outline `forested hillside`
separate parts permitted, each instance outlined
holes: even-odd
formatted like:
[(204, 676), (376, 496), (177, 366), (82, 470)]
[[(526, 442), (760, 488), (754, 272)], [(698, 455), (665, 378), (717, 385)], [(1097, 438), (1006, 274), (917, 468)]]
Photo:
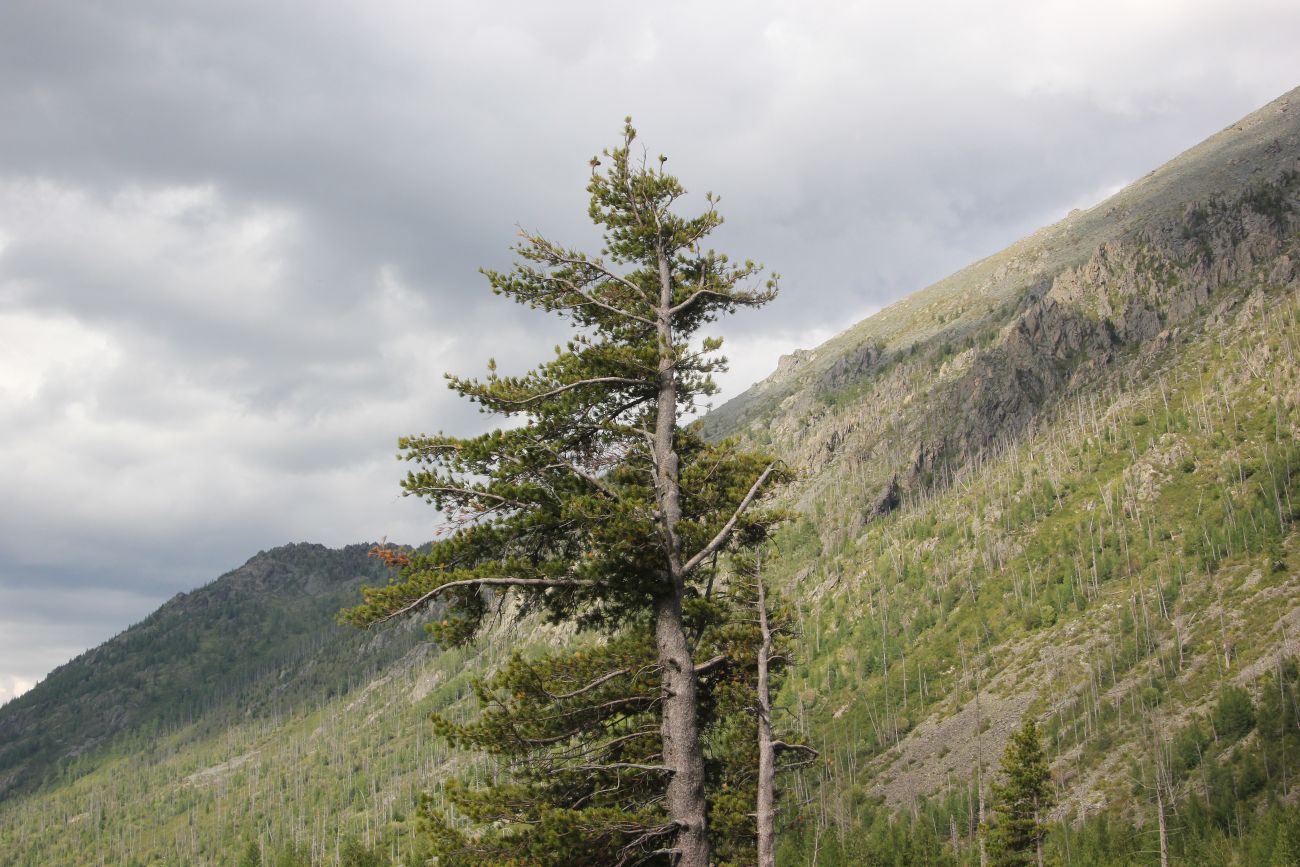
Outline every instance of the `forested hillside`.
[(362, 583), (383, 583), (386, 567), (366, 556), (368, 545), (335, 550), (299, 543), (259, 553), (242, 566), (194, 592), (179, 594), (137, 625), (53, 671), (38, 687), (0, 708), (0, 799), (45, 781), (72, 779), (96, 765), (104, 750), (130, 751), (144, 747), (157, 735), (188, 728), (194, 737), (211, 734), (249, 717), (278, 718), (368, 682), (382, 667), (408, 650), (419, 637), (412, 629), (375, 636), (336, 630), (333, 621), (339, 607), (351, 601)]
[[(1175, 847), (1245, 832), (1262, 802), (1291, 788), (1295, 675), (1290, 659), (1297, 625), (1296, 484), (1300, 480), (1297, 275), (1300, 147), (1295, 113), (1286, 97), (1192, 152), (1201, 159), (1217, 145), (1234, 150), (1235, 180), (1217, 171), (1218, 192), (1209, 193), (1181, 158), (1120, 194), (892, 308), (818, 350), (785, 361), (783, 370), (710, 421), (717, 433), (739, 432), (791, 456), (806, 473), (792, 496), (801, 514), (780, 543), (786, 575), (805, 611), (806, 658), (787, 697), (824, 748), (824, 775), (802, 791), (814, 804), (798, 857), (819, 851), (819, 863), (862, 863), (865, 827), (886, 814), (916, 816), (938, 850), (973, 846), (978, 801), (1009, 735), (1029, 713), (1047, 733), (1061, 821), (1101, 815), (1152, 831), (1124, 841), (1114, 863), (1146, 859), (1155, 845), (1157, 785), (1166, 809), (1182, 811)], [(1143, 207), (1133, 198), (1142, 189), (1195, 189), (1195, 195), (1131, 226), (1118, 217)], [(1095, 237), (1111, 225), (1109, 236), (1080, 256), (1075, 237)]]
[[(1056, 802), (1046, 853), (1061, 864), (1158, 864), (1161, 842), (1172, 864), (1300, 864), (1300, 831), (1292, 796), (1300, 766), (1300, 312), (1300, 91), (1293, 91), (1114, 196), (908, 298), (818, 348), (783, 359), (775, 375), (702, 420), (709, 437), (736, 436), (780, 453), (798, 477), (779, 497), (795, 516), (780, 530), (768, 570), (800, 612), (800, 656), (778, 702), (823, 759), (790, 783), (782, 864), (978, 864), (980, 803), (991, 809), (999, 759), (1010, 735), (1030, 716), (1042, 731)], [(510, 645), (547, 644), (555, 634), (531, 623), (498, 629), (473, 650), (437, 651), (409, 627), (356, 633), (331, 624), (334, 611), (383, 574), (359, 546), (339, 552), (296, 546), (263, 555), (59, 670), (25, 697), (0, 708), (0, 851), (16, 864), (201, 863), (417, 863), (419, 792), (433, 796), (452, 775), (488, 777), (495, 770), (433, 738), (427, 713), (468, 714), (473, 677), (491, 671)]]

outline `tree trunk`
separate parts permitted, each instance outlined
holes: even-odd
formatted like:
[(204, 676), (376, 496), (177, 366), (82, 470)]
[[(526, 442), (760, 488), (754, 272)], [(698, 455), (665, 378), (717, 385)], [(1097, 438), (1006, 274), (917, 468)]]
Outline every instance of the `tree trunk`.
[(664, 586), (655, 600), (656, 639), (663, 694), (662, 717), (663, 763), (672, 770), (665, 795), (665, 810), (678, 829), (674, 844), (678, 867), (709, 867), (711, 857), (704, 783), (704, 763), (697, 716), (697, 682), (692, 651), (684, 628), (682, 606), (685, 584), (677, 526), (682, 518), (675, 437), (677, 422), (676, 363), (670, 310), (673, 296), (668, 260), (661, 247), (658, 256), (660, 295), (656, 318), (659, 354), (656, 424), (653, 434), (653, 455), (667, 565)]
[(769, 662), (772, 646), (772, 636), (767, 617), (765, 595), (760, 563), (755, 573), (757, 588), (757, 605), (761, 636), (757, 660), (758, 742), (759, 754), (757, 796), (758, 867), (775, 867), (775, 815), (774, 792), (775, 760), (772, 730), (769, 679)]
[(683, 626), (680, 595), (665, 592), (656, 599), (656, 637), (659, 660), (662, 667), (663, 707), (662, 730), (664, 765), (672, 770), (665, 797), (665, 805), (669, 818), (678, 825), (675, 847), (681, 854), (677, 863), (681, 867), (708, 867), (710, 859), (704, 788), (704, 768), (696, 711), (697, 682), (692, 657)]
[(1037, 867), (1044, 867), (1044, 860), (1043, 845), (1044, 833), (1039, 811), (1036, 804), (1034, 813), (1035, 833), (1035, 841), (1036, 861)]
[(976, 687), (974, 700), (975, 704), (976, 777), (978, 804), (979, 840), (979, 859), (980, 867), (988, 867), (988, 856), (985, 837), (985, 798), (982, 780), (982, 725), (980, 699), (981, 682), (978, 667), (975, 671)]
[(1162, 784), (1158, 778), (1156, 786), (1157, 812), (1158, 820), (1160, 866), (1168, 867), (1169, 863), (1168, 856), (1168, 842), (1166, 818), (1162, 793)]

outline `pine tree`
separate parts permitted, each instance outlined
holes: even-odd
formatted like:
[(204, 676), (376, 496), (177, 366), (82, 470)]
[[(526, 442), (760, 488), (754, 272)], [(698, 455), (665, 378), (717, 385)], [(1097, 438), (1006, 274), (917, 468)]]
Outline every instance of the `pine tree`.
[(1011, 737), (1001, 761), (1001, 780), (993, 784), (995, 822), (989, 834), (991, 854), (995, 865), (1019, 865), (1035, 863), (1042, 867), (1047, 814), (1055, 802), (1049, 768), (1042, 749), (1035, 721), (1028, 717), (1021, 729)]
[[(599, 641), (531, 656), (518, 653), (493, 676), (474, 685), (482, 714), (466, 724), (435, 716), (437, 730), (461, 747), (485, 752), (511, 772), (485, 784), (450, 783), (445, 801), (474, 826), (466, 831), (448, 811), (426, 798), (421, 819), (444, 863), (478, 867), (517, 863), (535, 866), (669, 863), (662, 841), (672, 827), (662, 808), (663, 776), (658, 708), (661, 694), (653, 630), (646, 620)], [(721, 593), (688, 599), (685, 625), (704, 661), (697, 666), (700, 727), (705, 745), (706, 789), (715, 863), (722, 865), (753, 864), (756, 835), (754, 804), (758, 777), (755, 751), (754, 676), (760, 640), (750, 609)]]
[[(639, 680), (617, 673), (630, 662), (611, 657), (599, 673), (558, 659), (556, 671), (538, 673), (544, 692), (556, 697), (557, 684), (585, 673), (591, 679), (566, 690), (588, 698), (614, 683), (642, 697), (643, 705), (629, 704), (625, 724), (658, 729), (655, 744), (621, 751), (584, 753), (581, 774), (637, 770), (656, 779), (654, 809), (644, 814), (626, 803), (599, 820), (603, 827), (622, 822), (628, 836), (684, 867), (704, 867), (712, 862), (702, 731), (700, 672), (709, 662), (689, 624), (691, 604), (705, 596), (710, 567), (720, 552), (761, 541), (771, 517), (753, 507), (763, 489), (783, 475), (775, 462), (729, 443), (709, 444), (682, 423), (701, 398), (717, 391), (710, 376), (724, 367), (720, 339), (698, 335), (701, 328), (739, 307), (760, 306), (776, 295), (776, 280), (751, 261), (738, 264), (700, 245), (721, 222), (712, 193), (702, 214), (684, 218), (672, 210), (685, 191), (677, 179), (631, 153), (636, 133), (628, 119), (621, 146), (592, 161), (589, 214), (605, 236), (601, 257), (590, 256), (526, 231), (517, 249), (521, 261), (511, 272), (484, 271), (493, 291), (524, 305), (558, 314), (574, 329), (573, 338), (553, 358), (522, 377), (500, 375), (491, 361), (484, 380), (450, 377), (450, 388), (488, 411), (523, 423), (472, 438), (421, 435), (400, 440), (401, 453), (416, 466), (402, 483), (406, 494), (423, 498), (446, 514), (451, 533), (428, 550), (388, 554), (401, 571), (390, 586), (364, 589), (365, 603), (344, 614), (351, 623), (365, 626), (415, 611), (436, 600), (443, 606), (432, 630), (443, 641), (468, 641), (510, 591), (520, 600), (512, 610), (613, 633), (641, 630), (653, 647), (652, 671)], [(561, 796), (556, 809), (592, 811), (591, 801), (566, 804)], [(576, 837), (562, 844), (582, 848)]]

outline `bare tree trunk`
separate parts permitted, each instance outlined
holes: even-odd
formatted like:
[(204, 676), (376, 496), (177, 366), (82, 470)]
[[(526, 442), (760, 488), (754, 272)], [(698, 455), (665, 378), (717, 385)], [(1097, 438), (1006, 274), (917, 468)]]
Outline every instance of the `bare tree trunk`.
[(775, 807), (774, 800), (775, 750), (772, 733), (769, 676), (769, 660), (772, 648), (772, 635), (767, 617), (765, 593), (760, 562), (755, 571), (758, 613), (761, 635), (757, 661), (758, 738), (759, 757), (757, 790), (758, 867), (775, 867)]
[(976, 747), (976, 776), (978, 803), (979, 841), (979, 859), (980, 867), (988, 867), (988, 857), (985, 836), (985, 797), (982, 779), (982, 724), (980, 700), (981, 681), (977, 665), (975, 674), (976, 680), (975, 709)]
[(709, 867), (710, 854), (705, 803), (703, 760), (696, 713), (697, 682), (692, 656), (683, 625), (680, 595), (666, 592), (655, 600), (657, 650), (662, 669), (663, 707), (662, 730), (664, 765), (672, 770), (665, 797), (665, 805), (669, 818), (678, 825), (675, 847), (681, 854), (677, 863), (683, 867)]
[(977, 783), (978, 789), (978, 829), (979, 859), (980, 867), (988, 867), (988, 858), (985, 834), (985, 805), (983, 787)]
[(672, 770), (665, 795), (665, 809), (678, 829), (674, 845), (678, 867), (708, 867), (711, 859), (704, 782), (704, 763), (697, 716), (697, 682), (692, 651), (685, 631), (682, 610), (685, 580), (677, 526), (682, 517), (677, 460), (674, 439), (677, 423), (676, 363), (671, 318), (673, 294), (668, 260), (661, 246), (658, 256), (660, 295), (656, 313), (659, 350), (657, 415), (652, 447), (667, 563), (664, 586), (655, 600), (656, 643), (662, 674), (663, 706), (662, 717), (663, 763)]
[(1044, 833), (1040, 813), (1038, 807), (1038, 799), (1035, 797), (1034, 819), (1036, 831), (1035, 841), (1036, 853), (1036, 861), (1037, 867), (1044, 867), (1044, 860), (1043, 845)]
[(1169, 863), (1168, 856), (1168, 841), (1166, 819), (1161, 783), (1158, 779), (1156, 786), (1157, 812), (1158, 823), (1160, 867), (1168, 867)]

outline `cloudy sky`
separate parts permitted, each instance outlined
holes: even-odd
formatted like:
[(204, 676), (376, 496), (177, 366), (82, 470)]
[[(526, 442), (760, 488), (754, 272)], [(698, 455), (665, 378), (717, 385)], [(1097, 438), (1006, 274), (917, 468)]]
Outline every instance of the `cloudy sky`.
[(52, 668), (128, 626), (167, 599), (286, 541), (424, 540), (434, 515), (397, 494), (396, 435), (424, 431), (475, 432), (484, 422), (444, 390), (442, 371), (479, 372), (488, 354), (520, 369), (554, 341), (553, 328), (485, 292), (478, 265), (506, 266), (517, 223), (579, 246), (591, 242), (583, 192), (589, 156), (615, 141), (626, 113), (694, 193), (721, 192), (727, 219), (718, 248), (764, 261), (784, 275), (784, 295), (769, 308), (727, 322), (731, 395), (772, 370), (779, 353), (816, 344), (874, 310), (1106, 194), (1300, 83), (1300, 5), (1291, 0), (1116, 0), (898, 4), (727, 2), (592, 3), (58, 2), (10, 0), (0, 13), (0, 701), (26, 689)]

